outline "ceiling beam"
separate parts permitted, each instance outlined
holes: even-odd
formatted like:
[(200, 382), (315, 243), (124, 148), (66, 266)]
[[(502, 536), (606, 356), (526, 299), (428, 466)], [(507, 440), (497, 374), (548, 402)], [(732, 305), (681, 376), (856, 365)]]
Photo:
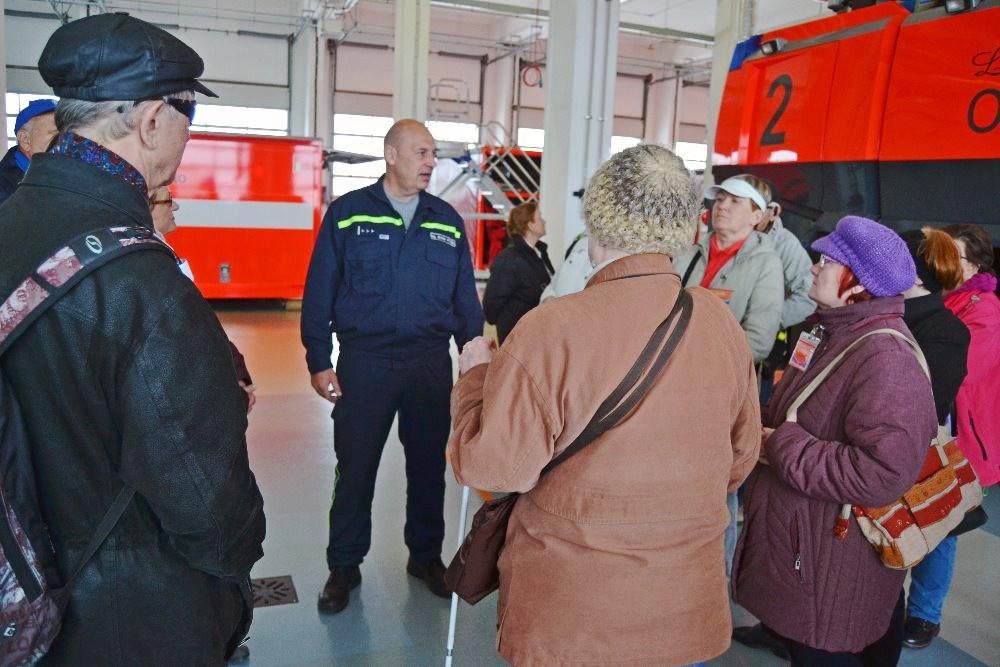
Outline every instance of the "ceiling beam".
[[(531, 8), (483, 0), (431, 0), (431, 5), (460, 9), (485, 12), (530, 20), (543, 19), (549, 21), (549, 13), (546, 9), (536, 11)], [(641, 35), (694, 43), (704, 46), (711, 46), (714, 42), (714, 37), (710, 35), (689, 32), (668, 28), (630, 23), (619, 23), (619, 29), (623, 31)]]

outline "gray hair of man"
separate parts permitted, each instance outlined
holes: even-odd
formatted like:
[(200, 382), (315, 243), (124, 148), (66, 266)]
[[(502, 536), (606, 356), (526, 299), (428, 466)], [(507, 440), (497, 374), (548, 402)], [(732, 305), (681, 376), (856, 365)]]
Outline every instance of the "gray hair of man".
[(170, 99), (195, 100), (194, 91), (182, 91), (151, 100), (135, 101), (108, 101), (96, 102), (73, 99), (60, 99), (57, 104), (55, 115), (56, 126), (59, 132), (74, 132), (85, 128), (107, 141), (115, 141), (123, 139), (136, 130), (141, 106), (147, 102)]

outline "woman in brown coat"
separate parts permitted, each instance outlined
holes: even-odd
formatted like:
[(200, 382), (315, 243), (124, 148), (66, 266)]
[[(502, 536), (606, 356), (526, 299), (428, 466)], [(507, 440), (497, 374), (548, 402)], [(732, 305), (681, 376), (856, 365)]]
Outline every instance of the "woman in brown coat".
[(726, 586), (723, 534), (727, 524), (726, 493), (737, 488), (756, 460), (760, 438), (759, 413), (752, 359), (746, 337), (724, 303), (703, 288), (690, 289), (694, 309), (689, 326), (664, 371), (631, 414), (539, 483), (539, 472), (578, 436), (600, 405), (619, 384), (681, 292), (680, 280), (667, 255), (686, 245), (694, 231), (697, 195), (681, 160), (662, 147), (640, 146), (619, 153), (601, 167), (586, 189), (584, 206), (595, 273), (583, 292), (549, 302), (527, 313), (498, 352), (482, 337), (467, 343), (459, 360), (462, 374), (451, 395), (454, 430), (448, 450), (458, 481), (478, 489), (524, 492), (513, 511), (500, 566), (498, 652), (516, 665), (597, 664), (685, 665), (719, 656), (730, 644), (731, 621)]

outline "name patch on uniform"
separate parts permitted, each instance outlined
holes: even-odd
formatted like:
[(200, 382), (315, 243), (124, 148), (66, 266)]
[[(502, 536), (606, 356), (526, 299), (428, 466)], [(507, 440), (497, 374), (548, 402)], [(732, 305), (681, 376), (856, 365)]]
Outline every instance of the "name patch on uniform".
[(390, 235), (386, 234), (380, 234), (379, 237), (380, 240), (388, 240), (390, 239)]
[(441, 242), (447, 244), (452, 247), (456, 247), (456, 241), (453, 237), (443, 234), (436, 232), (430, 232), (430, 238), (435, 241)]

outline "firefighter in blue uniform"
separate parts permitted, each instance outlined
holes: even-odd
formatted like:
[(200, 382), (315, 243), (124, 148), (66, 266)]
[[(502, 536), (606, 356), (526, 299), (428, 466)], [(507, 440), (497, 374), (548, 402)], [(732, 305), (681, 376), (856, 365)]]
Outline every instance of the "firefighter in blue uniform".
[[(449, 341), (453, 335), (459, 348), (483, 332), (484, 316), (476, 292), (470, 251), (461, 217), (448, 203), (425, 192), (436, 162), (434, 138), (420, 122), (402, 119), (390, 129), (385, 139), (386, 174), (375, 184), (343, 195), (328, 208), (312, 254), (302, 306), (301, 332), (313, 389), (333, 405), (334, 445), (337, 461), (327, 557), (330, 575), (319, 598), (319, 611), (335, 614), (347, 606), (351, 590), (361, 584), (360, 565), (371, 544), (371, 509), (378, 464), (395, 415), (399, 414), (399, 435), (406, 457), (407, 495), (404, 537), (410, 553), (407, 570), (439, 597), (450, 597), (443, 580), (441, 548), (444, 535), (445, 449), (450, 428), (449, 405), (452, 375)], [(331, 364), (333, 332), (340, 343), (336, 373)]]

